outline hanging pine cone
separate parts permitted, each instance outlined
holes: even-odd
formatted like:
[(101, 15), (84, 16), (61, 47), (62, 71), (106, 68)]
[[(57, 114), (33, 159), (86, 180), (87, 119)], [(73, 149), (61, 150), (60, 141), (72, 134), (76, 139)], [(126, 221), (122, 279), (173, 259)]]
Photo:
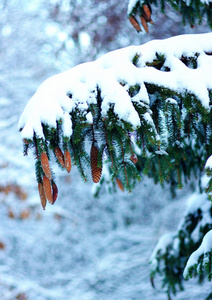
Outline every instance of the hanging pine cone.
[(98, 167), (98, 158), (99, 150), (96, 142), (93, 142), (92, 145), (90, 154), (91, 166), (91, 171), (92, 179), (94, 183), (98, 183), (100, 181), (102, 172), (102, 167)]
[(133, 156), (132, 154), (130, 158), (131, 160), (134, 164), (137, 163), (138, 159), (136, 154), (133, 154)]
[(44, 175), (43, 178), (43, 185), (45, 196), (48, 201), (50, 204), (54, 204), (53, 199), (52, 191), (51, 187), (51, 183), (49, 179), (48, 180), (47, 176)]
[(136, 32), (140, 32), (141, 30), (140, 26), (137, 20), (136, 20), (135, 16), (130, 16), (129, 19), (134, 28), (138, 31)]
[(41, 204), (44, 210), (45, 210), (46, 204), (47, 202), (46, 197), (44, 191), (43, 185), (42, 183), (38, 183), (38, 189), (40, 198)]
[(142, 10), (143, 8), (142, 13), (148, 23), (151, 19), (151, 7), (145, 4), (144, 4), (142, 8)]
[(69, 151), (67, 150), (65, 150), (64, 153), (65, 167), (68, 173), (70, 173), (72, 165), (71, 160), (71, 156)]
[(148, 26), (147, 22), (150, 22), (151, 24), (155, 24), (154, 23), (151, 18), (151, 7), (148, 3), (147, 6), (145, 3), (142, 8), (142, 15), (140, 16), (143, 28), (145, 29), (146, 33), (148, 33)]
[(65, 165), (64, 156), (60, 148), (57, 146), (56, 148), (55, 146), (54, 152), (57, 159), (60, 164), (64, 169), (65, 167)]
[(122, 183), (120, 179), (118, 178), (116, 178), (116, 182), (118, 186), (121, 191), (124, 191), (124, 188)]
[(58, 189), (56, 184), (54, 183), (56, 182), (52, 182), (52, 192), (53, 196), (52, 194), (53, 200), (53, 204), (54, 204), (57, 198), (58, 194)]
[(142, 8), (142, 16), (145, 18), (146, 22), (151, 22), (149, 23), (154, 24), (153, 20), (151, 19), (152, 9), (151, 11), (151, 7), (148, 3), (148, 5), (144, 4)]
[(41, 159), (41, 163), (43, 171), (46, 176), (49, 180), (52, 180), (52, 176), (50, 167), (48, 157), (46, 153), (47, 152), (42, 152), (40, 157)]
[(140, 17), (142, 24), (142, 25), (144, 29), (146, 32), (147, 34), (148, 32), (148, 25), (146, 19), (142, 16)]

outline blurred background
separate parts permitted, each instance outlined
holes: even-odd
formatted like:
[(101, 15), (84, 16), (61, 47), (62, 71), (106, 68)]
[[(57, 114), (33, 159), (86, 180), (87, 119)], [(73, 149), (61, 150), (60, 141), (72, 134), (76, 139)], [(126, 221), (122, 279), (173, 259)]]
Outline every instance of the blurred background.
[[(111, 196), (104, 188), (97, 199), (91, 195), (92, 181), (84, 184), (74, 167), (69, 175), (55, 167), (59, 196), (54, 206), (47, 205), (46, 212), (41, 208), (34, 171), (34, 158), (31, 152), (27, 158), (23, 156), (21, 138), (17, 128), (17, 122), (27, 102), (41, 83), (50, 76), (68, 69), (80, 63), (93, 60), (109, 51), (134, 44), (139, 45), (154, 39), (161, 39), (180, 34), (209, 32), (207, 25), (192, 28), (181, 25), (181, 18), (169, 8), (166, 9), (166, 16), (161, 14), (157, 8), (153, 8), (154, 26), (150, 25), (149, 34), (143, 32), (138, 34), (129, 22), (127, 15), (128, 0), (119, 1), (109, 0), (68, 1), (64, 0), (37, 1), (19, 0), (0, 0), (0, 7), (0, 300), (49, 300), (53, 299), (62, 300), (109, 300), (167, 299), (166, 294), (162, 291), (160, 282), (156, 283), (156, 289), (152, 289), (149, 278), (149, 267), (148, 260), (159, 237), (166, 232), (175, 231), (185, 208), (186, 200), (195, 188), (192, 182), (173, 199), (168, 187), (163, 188), (144, 177), (131, 194), (119, 191)], [(186, 290), (177, 295), (175, 299), (203, 299), (209, 292), (209, 285), (205, 284), (204, 289), (196, 284), (194, 279), (185, 284)]]

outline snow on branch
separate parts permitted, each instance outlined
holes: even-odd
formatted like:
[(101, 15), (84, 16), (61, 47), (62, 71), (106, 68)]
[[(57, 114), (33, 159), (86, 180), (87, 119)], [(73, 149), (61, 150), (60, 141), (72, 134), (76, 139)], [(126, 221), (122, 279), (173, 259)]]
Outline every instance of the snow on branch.
[[(193, 94), (200, 100), (203, 107), (209, 110), (209, 98), (208, 89), (212, 89), (212, 56), (206, 55), (212, 53), (212, 33), (207, 34), (185, 35), (174, 37), (164, 40), (155, 40), (141, 46), (132, 46), (111, 52), (107, 54), (95, 61), (79, 65), (63, 73), (54, 76), (44, 81), (30, 100), (20, 118), (18, 126), (21, 130), (22, 138), (32, 139), (34, 132), (40, 137), (43, 137), (41, 123), (47, 124), (56, 129), (56, 122), (61, 118), (64, 122), (64, 134), (69, 136), (72, 134), (71, 127), (71, 122), (67, 120), (67, 114), (76, 108), (80, 109), (86, 113), (89, 104), (96, 103), (96, 91), (98, 86), (101, 90), (102, 102), (102, 117), (106, 116), (111, 104), (114, 104), (114, 111), (118, 114), (119, 118), (131, 123), (135, 128), (140, 125), (139, 118), (131, 102), (134, 101), (141, 101), (148, 105), (149, 99), (145, 86), (145, 82), (173, 90), (180, 94), (187, 92)], [(157, 53), (164, 55), (164, 64), (163, 69), (159, 70), (154, 68), (154, 62)], [(182, 62), (183, 57), (191, 57), (197, 60), (197, 66), (194, 70), (188, 67)], [(130, 87), (137, 84), (141, 86), (139, 94), (134, 97), (130, 97), (128, 92)], [(136, 66), (132, 61), (138, 55)]]
[[(139, 170), (153, 177), (156, 182), (170, 181), (177, 182), (182, 188), (182, 174), (189, 177), (193, 168), (201, 168), (201, 164), (196, 160), (197, 164), (190, 160), (183, 147), (191, 147), (190, 152), (199, 149), (198, 155), (205, 165), (206, 160), (211, 152), (208, 140), (212, 139), (209, 118), (212, 83), (212, 33), (203, 34), (178, 36), (163, 40), (155, 40), (140, 46), (132, 46), (111, 52), (92, 62), (81, 64), (67, 71), (49, 78), (41, 84), (26, 106), (21, 116), (18, 124), (24, 143), (24, 154), (30, 147), (35, 149), (37, 180), (41, 187), (45, 181), (48, 186), (48, 199), (51, 204), (55, 202), (57, 194), (56, 186), (49, 163), (53, 151), (55, 159), (62, 168), (70, 172), (71, 168), (71, 157), (77, 166), (83, 179), (87, 180), (85, 166), (91, 166), (92, 180), (96, 183), (100, 181), (102, 174), (102, 162), (107, 160), (111, 163), (110, 168), (111, 179), (121, 180), (128, 191), (132, 189), (136, 180), (141, 180)], [(139, 168), (136, 167), (138, 150), (140, 148), (142, 158)], [(91, 144), (91, 150), (88, 154), (85, 145), (87, 141)], [(195, 137), (195, 142), (189, 144), (186, 138), (190, 139)], [(49, 197), (52, 188), (54, 194), (53, 198)], [(184, 167), (186, 159), (188, 163), (187, 169)], [(41, 198), (45, 199), (41, 188)]]
[(208, 276), (208, 279), (211, 280), (212, 276), (212, 230), (210, 230), (204, 237), (200, 246), (197, 250), (192, 253), (188, 260), (185, 268), (183, 274), (184, 278), (187, 279), (192, 276), (195, 275), (203, 273), (205, 271)]
[(175, 294), (178, 290), (183, 289), (183, 278), (187, 279), (193, 276), (199, 275), (200, 280), (204, 272), (207, 275), (209, 280), (211, 280), (211, 274), (212, 267), (211, 263), (212, 253), (212, 227), (211, 208), (211, 204), (208, 200), (207, 195), (196, 192), (189, 197), (186, 210), (176, 232), (166, 234), (160, 238), (150, 258), (151, 274), (151, 281), (153, 285), (157, 274), (163, 278), (163, 287), (167, 290), (168, 294)]

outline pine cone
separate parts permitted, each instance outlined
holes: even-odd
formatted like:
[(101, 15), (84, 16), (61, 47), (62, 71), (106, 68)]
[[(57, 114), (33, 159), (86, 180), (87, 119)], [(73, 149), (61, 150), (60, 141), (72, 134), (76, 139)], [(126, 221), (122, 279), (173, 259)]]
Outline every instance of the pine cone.
[(118, 178), (116, 178), (116, 182), (121, 191), (124, 191), (124, 188), (122, 183), (120, 179)]
[(97, 166), (98, 164), (98, 156), (99, 152), (98, 147), (97, 147), (95, 142), (93, 142), (92, 145), (90, 154), (91, 166), (91, 171), (92, 179), (94, 183), (98, 183), (100, 181), (102, 172), (102, 166), (101, 168)]
[(148, 7), (145, 3), (142, 8), (143, 8), (143, 12), (142, 12), (144, 17), (148, 23), (149, 21), (150, 23), (151, 17), (151, 7)]
[(146, 32), (147, 34), (148, 32), (148, 25), (146, 19), (142, 16), (140, 17), (142, 24), (142, 25), (144, 29)]
[(60, 148), (57, 146), (56, 148), (55, 146), (54, 152), (57, 159), (62, 167), (65, 168), (65, 163), (63, 154)]
[(134, 164), (137, 163), (138, 159), (136, 154), (133, 154), (130, 158), (131, 160)]
[(54, 183), (56, 182), (52, 182), (52, 186), (53, 196), (53, 204), (54, 204), (57, 198), (58, 194), (58, 189), (56, 184)]
[(48, 157), (46, 153), (44, 152), (42, 152), (41, 155), (41, 163), (43, 171), (46, 176), (49, 180), (52, 180), (51, 170), (50, 167)]
[(141, 30), (140, 26), (137, 20), (136, 20), (135, 16), (130, 16), (129, 19), (134, 28), (138, 31), (136, 32), (140, 32)]
[(43, 185), (45, 196), (48, 201), (50, 204), (54, 204), (53, 200), (53, 196), (52, 193), (50, 180), (44, 175), (43, 178)]
[(151, 18), (151, 9), (150, 5), (143, 5), (143, 7), (142, 14), (146, 21), (147, 22), (151, 22), (149, 23), (154, 24), (153, 20)]
[(47, 201), (46, 198), (44, 191), (43, 185), (42, 183), (38, 183), (38, 189), (41, 202), (41, 204), (43, 208), (44, 211), (45, 209)]
[(65, 150), (64, 153), (65, 167), (68, 173), (70, 173), (72, 165), (71, 160), (71, 156), (69, 151), (67, 150)]

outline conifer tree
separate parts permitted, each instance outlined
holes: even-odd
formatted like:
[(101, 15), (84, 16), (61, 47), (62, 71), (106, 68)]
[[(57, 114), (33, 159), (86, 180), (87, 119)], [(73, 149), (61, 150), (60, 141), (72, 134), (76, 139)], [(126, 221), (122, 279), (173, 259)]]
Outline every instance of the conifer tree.
[[(47, 79), (38, 89), (27, 105), (19, 121), (19, 125), (24, 145), (25, 156), (30, 148), (34, 149), (36, 176), (42, 205), (45, 210), (47, 201), (51, 204), (55, 203), (58, 193), (55, 176), (51, 163), (54, 159), (62, 169), (71, 172), (72, 164), (77, 167), (83, 180), (87, 181), (91, 177), (96, 186), (96, 194), (100, 190), (102, 184), (112, 184), (112, 188), (117, 185), (121, 190), (132, 191), (137, 181), (142, 180), (142, 174), (153, 178), (154, 182), (163, 185), (166, 181), (170, 186), (174, 196), (176, 187), (181, 189), (193, 175), (201, 181), (205, 169), (209, 178), (205, 189), (200, 185), (200, 190), (206, 193), (196, 210), (189, 210), (182, 223), (178, 232), (166, 239), (166, 243), (159, 243), (151, 258), (152, 270), (151, 274), (152, 282), (157, 273), (164, 277), (163, 283), (169, 296), (183, 287), (183, 270), (190, 255), (200, 246), (196, 259), (191, 259), (184, 272), (186, 278), (199, 274), (200, 280), (204, 277), (211, 279), (211, 248), (205, 249), (201, 244), (203, 237), (212, 227), (212, 216), (209, 199), (212, 200), (212, 120), (211, 108), (212, 94), (212, 33), (204, 34), (179, 36), (159, 41), (153, 41), (141, 46), (132, 46), (109, 53), (93, 62), (82, 64), (65, 72)], [(212, 28), (211, 3), (198, 1), (188, 3), (183, 1), (179, 2), (167, 1), (177, 10), (181, 11), (183, 23), (187, 21), (193, 26), (195, 21), (202, 22), (204, 15)], [(142, 29), (137, 19), (139, 15), (143, 28), (148, 32), (148, 23), (152, 23), (151, 5), (159, 5), (163, 12), (165, 8), (165, 1), (130, 1), (128, 8), (129, 19), (138, 32)], [(192, 233), (198, 231), (195, 241)], [(208, 233), (206, 240), (210, 240), (211, 234)], [(86, 173), (89, 167), (91, 174)]]

